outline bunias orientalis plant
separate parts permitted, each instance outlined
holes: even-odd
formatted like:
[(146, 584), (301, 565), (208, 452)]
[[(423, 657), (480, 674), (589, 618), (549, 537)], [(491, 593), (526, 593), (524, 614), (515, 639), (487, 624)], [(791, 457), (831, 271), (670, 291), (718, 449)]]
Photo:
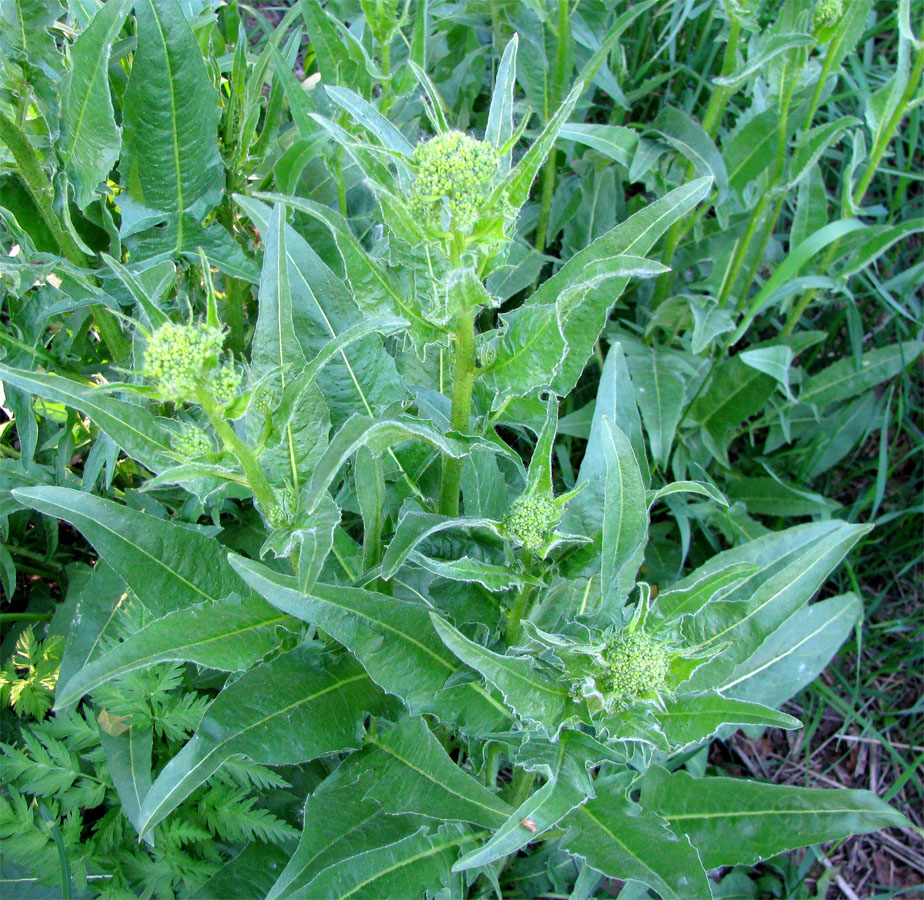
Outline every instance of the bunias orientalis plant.
[[(709, 869), (761, 859), (787, 849), (905, 821), (869, 793), (810, 791), (703, 774), (708, 741), (732, 726), (797, 728), (779, 706), (823, 667), (858, 615), (858, 597), (808, 602), (866, 528), (831, 519), (759, 536), (654, 589), (641, 578), (652, 505), (685, 491), (722, 506), (723, 495), (705, 481), (668, 482), (619, 343), (605, 357), (587, 442), (571, 491), (553, 476), (560, 398), (570, 395), (607, 322), (610, 309), (631, 278), (665, 274), (647, 257), (661, 233), (708, 195), (710, 179), (699, 179), (656, 198), (577, 253), (520, 303), (499, 314), (498, 282), (522, 250), (515, 224), (537, 174), (602, 58), (635, 13), (628, 14), (544, 128), (520, 155), (526, 118), (515, 128), (516, 41), (506, 48), (483, 134), (453, 130), (426, 74), (417, 74), (433, 117), (429, 124), (387, 119), (367, 91), (353, 92), (327, 81), (328, 116), (316, 113), (317, 139), (335, 141), (364, 177), (361, 211), (377, 200), (372, 236), (361, 240), (344, 210), (296, 197), (262, 194), (235, 199), (262, 239), (262, 264), (246, 389), (225, 352), (206, 265), (201, 274), (205, 323), (141, 306), (133, 400), (126, 384), (101, 390), (55, 376), (4, 366), (5, 380), (90, 415), (126, 453), (155, 473), (127, 504), (61, 486), (15, 490), (16, 502), (75, 524), (152, 614), (143, 627), (109, 647), (69, 642), (72, 658), (54, 699), (61, 710), (151, 667), (188, 662), (213, 678), (215, 697), (192, 736), (172, 748), (131, 812), (141, 838), (184, 825), (184, 803), (242, 756), (255, 766), (291, 767), (304, 791), (304, 833), (281, 870), (262, 872), (259, 891), (241, 877), (253, 855), (236, 857), (223, 873), (231, 892), (270, 896), (518, 895), (524, 873), (547, 858), (568, 859), (589, 890), (600, 874), (642, 882), (665, 899), (710, 896)], [(209, 527), (146, 512), (157, 497), (176, 506), (174, 484), (189, 490), (188, 505), (212, 514)], [(108, 612), (92, 589), (76, 599), (75, 621), (90, 636)], [(191, 32), (181, 15), (171, 23), (187, 43)], [(806, 635), (824, 632), (825, 641), (806, 647)]]

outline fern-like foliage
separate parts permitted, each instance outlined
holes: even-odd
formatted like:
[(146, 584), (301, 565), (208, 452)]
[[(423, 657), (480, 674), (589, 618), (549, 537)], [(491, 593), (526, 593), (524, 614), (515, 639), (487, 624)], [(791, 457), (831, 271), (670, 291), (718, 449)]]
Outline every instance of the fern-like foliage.
[[(9, 740), (0, 744), (0, 833), (5, 859), (31, 873), (40, 882), (60, 889), (62, 882), (59, 842), (67, 857), (74, 889), (81, 894), (114, 900), (142, 896), (166, 899), (188, 895), (225, 864), (247, 841), (281, 842), (296, 838), (300, 830), (261, 806), (261, 794), (286, 788), (289, 784), (274, 771), (240, 756), (231, 759), (181, 805), (172, 816), (152, 829), (151, 843), (139, 842), (114, 785), (99, 723), (119, 720), (132, 729), (153, 731), (151, 770), (156, 774), (194, 732), (213, 696), (209, 692), (191, 689), (187, 669), (179, 664), (163, 664), (127, 674), (100, 687), (80, 708), (49, 714), (61, 654), (56, 641), (39, 642), (30, 631), (20, 638), (16, 656), (4, 672), (4, 705), (13, 706), (23, 719)], [(143, 606), (130, 596), (125, 599), (100, 641), (101, 649), (111, 648), (141, 628), (150, 618)], [(27, 685), (14, 693), (9, 686), (21, 683)]]

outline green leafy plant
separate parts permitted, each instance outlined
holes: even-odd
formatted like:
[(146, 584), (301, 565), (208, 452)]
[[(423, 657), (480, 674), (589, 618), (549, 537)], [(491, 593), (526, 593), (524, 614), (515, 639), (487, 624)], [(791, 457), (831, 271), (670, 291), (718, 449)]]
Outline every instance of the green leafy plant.
[[(811, 602), (872, 525), (831, 515), (838, 506), (813, 487), (878, 425), (886, 440), (892, 397), (877, 393), (922, 353), (915, 325), (887, 344), (830, 361), (818, 348), (826, 333), (801, 327), (819, 299), (841, 293), (912, 232), (912, 219), (864, 223), (862, 203), (904, 115), (914, 112), (923, 56), (904, 1), (898, 11), (901, 66), (867, 102), (866, 125), (851, 113), (813, 124), (863, 29), (870, 5), (788, 2), (769, 24), (758, 4), (712, 4), (694, 20), (687, 6), (512, 4), (472, 23), (438, 18), (425, 3), (305, 3), (291, 8), (277, 25), (242, 7), (146, 0), (68, 9), (64, 42), (50, 32), (63, 9), (6, 0), (0, 9), (29, 27), (4, 34), (0, 136), (6, 151), (2, 279), (10, 326), (0, 371), (19, 439), (4, 468), (6, 532), (20, 557), (43, 563), (57, 551), (57, 531), (36, 551), (37, 522), (68, 522), (95, 550), (96, 568), (61, 572), (66, 643), (24, 632), (5, 687), (17, 712), (33, 716), (5, 745), (0, 827), (17, 864), (88, 894), (227, 897), (592, 896), (603, 877), (637, 882), (663, 898), (711, 897), (720, 868), (751, 865), (796, 848), (909, 822), (867, 790), (816, 790), (730, 777), (708, 767), (709, 742), (739, 729), (800, 728), (781, 707), (820, 673), (862, 616), (859, 589)], [(722, 35), (725, 51), (713, 81), (657, 107), (659, 53), (649, 53), (653, 24), (673, 51), (696, 30)], [(850, 134), (855, 149), (832, 222), (822, 160)], [(321, 76), (301, 82), (292, 72), (298, 60)]]

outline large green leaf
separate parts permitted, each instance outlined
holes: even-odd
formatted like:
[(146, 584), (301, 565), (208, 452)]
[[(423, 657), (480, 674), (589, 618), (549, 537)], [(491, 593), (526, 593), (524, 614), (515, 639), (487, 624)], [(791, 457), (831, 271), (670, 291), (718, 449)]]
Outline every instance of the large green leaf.
[(388, 580), (395, 575), (408, 557), (422, 541), (433, 535), (446, 530), (479, 527), (496, 531), (496, 524), (490, 520), (462, 517), (448, 517), (416, 510), (409, 510), (402, 517), (388, 546), (382, 562), (382, 576)]
[(709, 175), (714, 179), (718, 195), (716, 200), (717, 204), (723, 204), (727, 198), (729, 186), (729, 179), (724, 160), (710, 137), (689, 115), (680, 109), (664, 105), (649, 128), (659, 134), (692, 163), (697, 173), (702, 176)]
[(496, 828), (509, 817), (512, 808), (455, 764), (421, 717), (406, 717), (392, 727), (371, 735), (363, 751), (350, 757), (337, 772), (338, 777), (351, 780), (368, 771), (373, 777), (367, 795), (380, 803), (389, 813), (413, 813), (439, 820), (467, 822), (487, 828)]
[(266, 900), (283, 900), (295, 894), (301, 894), (305, 886), (328, 866), (341, 864), (352, 857), (377, 848), (390, 845), (417, 832), (424, 820), (417, 816), (386, 813), (378, 802), (367, 795), (369, 778), (344, 782), (337, 779), (335, 772), (333, 777), (323, 782), (307, 800), (303, 810), (304, 830), (297, 849), (266, 896)]
[(58, 148), (74, 181), (77, 205), (83, 210), (94, 197), (97, 185), (106, 178), (118, 158), (121, 145), (121, 132), (116, 123), (108, 84), (108, 66), (111, 46), (131, 8), (131, 0), (115, 0), (100, 7), (90, 24), (78, 37), (71, 49), (71, 69), (62, 91), (61, 110), (61, 139)]
[(304, 645), (251, 670), (229, 684), (210, 705), (194, 736), (159, 774), (143, 802), (140, 818), (143, 831), (151, 829), (231, 757), (241, 753), (258, 764), (283, 765), (302, 763), (322, 755), (360, 746), (363, 716), (379, 709), (382, 697), (362, 667), (348, 655), (334, 660)]
[(693, 643), (711, 648), (724, 647), (718, 656), (697, 671), (689, 683), (690, 689), (705, 689), (723, 683), (735, 666), (753, 653), (792, 614), (807, 603), (850, 549), (871, 527), (837, 522), (834, 528), (808, 545), (790, 563), (763, 582), (748, 599), (733, 602), (728, 598), (708, 604), (698, 615), (686, 618), (683, 625), (684, 632)]
[(643, 559), (648, 525), (648, 510), (642, 476), (629, 440), (616, 425), (605, 418), (603, 444), (605, 465), (603, 522), (601, 556), (601, 578), (604, 604), (608, 606), (619, 603), (626, 598), (636, 583), (636, 576)]
[(694, 615), (708, 603), (721, 598), (740, 584), (746, 578), (759, 570), (759, 566), (751, 562), (738, 562), (710, 572), (695, 580), (688, 579), (659, 594), (655, 599), (648, 613), (647, 626), (651, 631), (656, 631), (689, 615)]
[(570, 829), (561, 842), (564, 848), (584, 859), (588, 865), (613, 878), (639, 881), (655, 890), (665, 900), (686, 900), (712, 897), (710, 885), (697, 852), (685, 836), (677, 837), (662, 818), (626, 799), (624, 784), (597, 785), (597, 797), (580, 807), (563, 820), (562, 826)]
[(740, 663), (720, 688), (723, 693), (769, 706), (778, 707), (814, 680), (828, 664), (857, 622), (862, 610), (861, 600), (854, 594), (847, 593), (812, 604), (796, 611), (747, 659)]
[(861, 790), (833, 789), (819, 790), (763, 783), (737, 778), (713, 777), (695, 778), (684, 772), (670, 773), (655, 765), (646, 773), (642, 788), (642, 805), (667, 819), (672, 829), (686, 834), (700, 853), (704, 865), (709, 869), (725, 865), (750, 864), (798, 847), (841, 839), (852, 834), (872, 832), (886, 827), (904, 827), (909, 824), (903, 815), (869, 792)]
[(428, 606), (360, 589), (315, 583), (309, 595), (298, 590), (297, 579), (277, 574), (260, 564), (242, 557), (231, 556), (231, 564), (244, 580), (276, 607), (294, 616), (317, 625), (343, 644), (361, 661), (377, 684), (404, 701), (413, 714), (428, 712), (476, 733), (494, 730), (507, 720), (507, 711), (493, 695), (477, 682), (465, 681), (444, 689), (444, 682), (461, 669), (455, 658), (443, 644), (430, 621)]
[[(310, 361), (334, 338), (363, 320), (363, 314), (346, 284), (328, 268), (306, 241), (289, 225), (282, 229), (294, 332), (306, 358)], [(355, 411), (373, 417), (390, 404), (407, 396), (392, 359), (386, 352), (378, 335), (369, 335), (346, 348), (342, 348), (318, 375), (318, 383), (330, 408), (333, 420), (338, 424)], [(264, 238), (268, 238), (271, 228), (272, 210), (264, 204), (251, 198), (235, 195), (238, 204), (251, 219)]]
[(233, 594), (243, 595), (249, 592), (228, 564), (224, 550), (215, 539), (191, 527), (159, 518), (83, 492), (61, 487), (44, 486), (19, 490), (14, 493), (19, 501), (54, 518), (63, 519), (78, 528), (106, 562), (121, 576), (142, 602), (156, 617), (207, 600), (221, 600)]
[(165, 661), (186, 661), (225, 671), (236, 671), (248, 668), (279, 645), (278, 627), (297, 623), (261, 598), (251, 595), (242, 600), (232, 596), (217, 602), (208, 601), (178, 610), (154, 621), (108, 652), (91, 662), (57, 691), (56, 704), (59, 708), (71, 704), (100, 684), (131, 671)]
[(924, 343), (917, 341), (910, 341), (865, 352), (858, 362), (851, 358), (839, 360), (820, 372), (806, 379), (799, 396), (799, 402), (820, 407), (856, 396), (885, 380), (895, 376), (918, 358), (924, 348)]
[[(129, 232), (169, 217), (182, 226), (181, 212), (188, 211), (200, 218), (220, 199), (223, 183), (223, 166), (218, 147), (217, 130), (220, 117), (218, 99), (197, 40), (177, 0), (137, 0), (135, 7), (138, 31), (138, 41), (123, 105), (123, 152), (120, 166), (121, 184), (136, 208), (128, 214), (123, 201), (123, 232), (129, 219)], [(184, 244), (179, 236), (177, 246)]]
[(421, 897), (426, 893), (435, 895), (449, 880), (451, 866), (462, 848), (472, 843), (478, 836), (467, 827), (450, 823), (433, 832), (421, 832), (347, 858), (326, 868), (292, 896), (306, 898), (329, 898), (333, 900), (378, 900), (395, 897)]
[(743, 421), (760, 410), (775, 390), (775, 380), (767, 374), (746, 365), (740, 358), (733, 357), (722, 360), (717, 364), (705, 389), (690, 407), (690, 419), (702, 426), (713, 442), (710, 447), (720, 462), (728, 466), (727, 449), (729, 444)]
[(632, 382), (635, 388), (635, 394), (649, 440), (653, 462), (663, 471), (666, 467), (676, 431), (684, 407), (685, 393), (685, 381), (677, 371), (670, 366), (667, 356), (651, 347), (650, 354), (632, 359)]
[(318, 461), (309, 488), (307, 506), (310, 511), (317, 506), (343, 465), (362, 447), (367, 447), (376, 457), (388, 451), (396, 444), (406, 441), (422, 441), (454, 458), (462, 458), (467, 453), (468, 445), (456, 439), (444, 436), (424, 420), (405, 418), (401, 419), (377, 418), (356, 414), (349, 418), (337, 432)]
[[(116, 735), (109, 732), (101, 724), (99, 730), (100, 741), (106, 756), (109, 774), (117, 793), (124, 813), (137, 833), (141, 833), (140, 818), (141, 806), (152, 782), (152, 770), (153, 725), (146, 728), (130, 727), (123, 733)], [(149, 835), (146, 842), (152, 843)]]
[(523, 719), (537, 724), (552, 734), (556, 734), (572, 705), (567, 690), (549, 673), (541, 669), (539, 661), (531, 657), (500, 655), (470, 640), (434, 612), (430, 617), (439, 636), (448, 648), (461, 660), (478, 671), (500, 690), (508, 706)]
[(47, 400), (61, 403), (86, 415), (129, 455), (155, 472), (172, 467), (177, 463), (170, 455), (170, 432), (164, 424), (165, 420), (155, 417), (143, 407), (110, 397), (91, 387), (57, 375), (36, 373), (0, 364), (0, 377), (4, 382)]
[(502, 315), (503, 328), (495, 340), (496, 359), (485, 371), (482, 377), (487, 389), (493, 393), (495, 409), (509, 396), (523, 395), (544, 386), (551, 386), (558, 395), (566, 395), (576, 382), (606, 321), (608, 312), (633, 274), (656, 275), (658, 266), (641, 258), (668, 227), (696, 205), (705, 195), (711, 183), (711, 178), (702, 178), (671, 192), (634, 215), (576, 254), (554, 275), (542, 284), (529, 300), (513, 312)]
[(410, 323), (411, 333), (420, 347), (439, 337), (434, 325), (424, 318), (413, 298), (407, 298), (396, 283), (394, 274), (369, 254), (351, 230), (349, 222), (337, 211), (308, 199), (273, 193), (256, 192), (257, 199), (284, 204), (307, 214), (324, 223), (330, 230), (343, 262), (346, 280), (359, 309), (366, 315), (403, 317)]
[(702, 741), (714, 734), (724, 725), (744, 726), (748, 725), (792, 729), (801, 727), (801, 722), (794, 717), (759, 704), (726, 697), (714, 690), (694, 694), (684, 693), (668, 699), (665, 703), (665, 709), (657, 711), (655, 715), (672, 746), (679, 749)]
[(593, 537), (602, 527), (604, 504), (606, 459), (606, 446), (611, 443), (610, 427), (604, 427), (607, 421), (616, 425), (628, 439), (632, 447), (645, 485), (649, 483), (650, 476), (636, 397), (622, 345), (615, 342), (608, 352), (600, 378), (589, 434), (576, 484), (583, 485), (582, 489), (566, 506), (562, 522), (563, 529)]

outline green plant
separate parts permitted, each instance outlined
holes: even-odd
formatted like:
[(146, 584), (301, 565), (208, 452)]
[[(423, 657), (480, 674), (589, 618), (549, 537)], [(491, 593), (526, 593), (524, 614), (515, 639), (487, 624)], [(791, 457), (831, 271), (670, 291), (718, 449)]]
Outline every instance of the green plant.
[[(899, 6), (901, 55), (918, 54), (871, 98), (873, 151), (864, 163), (859, 116), (813, 124), (835, 101), (828, 84), (862, 35), (868, 3), (851, 5), (840, 20), (793, 1), (769, 24), (758, 4), (665, 9), (492, 4), (486, 30), (428, 15), (427, 4), (299, 4), (275, 27), (241, 7), (112, 0), (97, 11), (70, 10), (67, 53), (47, 30), (59, 12), (14, 0), (1, 7), (31, 18), (22, 39), (6, 36), (0, 133), (15, 189), (3, 207), (8, 354), (0, 369), (19, 435), (4, 469), (6, 532), (18, 557), (45, 565), (58, 552), (56, 531), (42, 545), (37, 523), (64, 520), (81, 533), (101, 560), (93, 570), (47, 572), (68, 588), (59, 617), (72, 621), (51, 717), (22, 727), (4, 749), (9, 785), (0, 814), (18, 864), (55, 872), (62, 889), (174, 896), (542, 896), (552, 890), (592, 896), (603, 876), (638, 882), (665, 898), (721, 895), (716, 870), (908, 821), (869, 791), (798, 789), (707, 771), (708, 742), (739, 727), (797, 729), (801, 722), (779, 708), (820, 673), (862, 615), (858, 588), (810, 602), (869, 530), (813, 488), (877, 424), (886, 435), (891, 401), (876, 394), (922, 353), (911, 314), (888, 345), (826, 359), (818, 332), (801, 329), (820, 290), (843, 293), (913, 232), (912, 219), (867, 224), (854, 217), (903, 116), (914, 115), (919, 52), (906, 2)], [(696, 35), (722, 34), (726, 46), (714, 84), (683, 76), (675, 106), (653, 90), (683, 71), (649, 52), (653, 25), (705, 72), (715, 60), (695, 60)], [(849, 133), (857, 150), (830, 224), (823, 161)], [(35, 703), (36, 716), (49, 689), (37, 651), (26, 648)], [(295, 78), (303, 27), (320, 86)], [(113, 634), (110, 616), (129, 589), (129, 625)], [(304, 832), (293, 847), (293, 800), (303, 806)], [(835, 421), (844, 426), (837, 442), (819, 440)]]

